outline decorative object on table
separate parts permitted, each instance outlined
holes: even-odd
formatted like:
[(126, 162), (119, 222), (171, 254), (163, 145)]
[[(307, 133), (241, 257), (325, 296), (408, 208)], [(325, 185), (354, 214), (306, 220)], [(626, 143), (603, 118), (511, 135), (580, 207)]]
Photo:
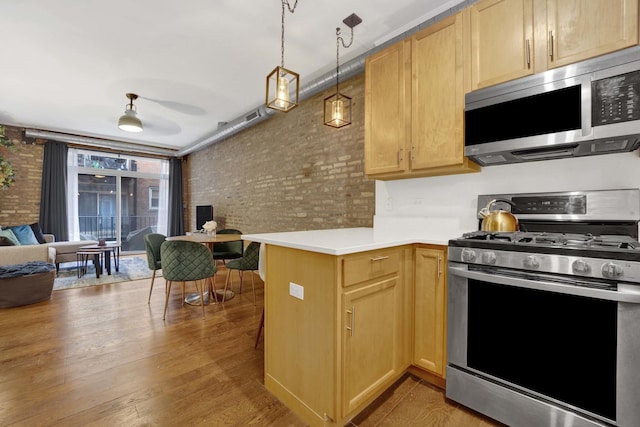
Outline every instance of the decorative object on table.
[(211, 220), (204, 223), (203, 228), (204, 231), (209, 235), (215, 236), (217, 224), (216, 221)]
[[(298, 105), (299, 87), (299, 74), (284, 68), (284, 32), (285, 4), (289, 12), (293, 14), (299, 0), (296, 0), (292, 7), (287, 0), (281, 0), (282, 4), (281, 27), (281, 65), (276, 67), (267, 77), (266, 96), (266, 107), (283, 112), (287, 112), (294, 108)], [(294, 90), (291, 89), (295, 86)]]
[(162, 268), (160, 247), (167, 237), (162, 234), (156, 233), (149, 233), (144, 236), (145, 248), (147, 257), (148, 267), (153, 271), (149, 294), (148, 303), (149, 305), (154, 282), (156, 275), (156, 271)]
[(352, 45), (353, 41), (354, 27), (362, 22), (362, 19), (354, 13), (343, 20), (343, 23), (351, 29), (351, 35), (350, 40), (347, 45), (340, 34), (340, 27), (336, 28), (336, 93), (324, 99), (324, 124), (331, 127), (338, 128), (352, 124), (351, 115), (351, 98), (340, 93), (339, 88), (339, 51), (340, 43), (346, 49)]
[[(4, 190), (11, 186), (15, 181), (15, 172), (10, 162), (7, 160), (0, 154), (0, 189)], [(0, 146), (5, 147), (12, 151), (15, 151), (15, 146), (12, 140), (11, 140), (5, 136), (5, 130), (4, 126), (0, 125)]]
[(104, 239), (99, 239), (98, 243), (96, 244), (99, 246), (106, 246), (106, 240)]
[(167, 286), (163, 320), (166, 318), (166, 314), (171, 288), (173, 282), (182, 282), (183, 300), (184, 302), (184, 290), (185, 282), (194, 282), (199, 294), (202, 311), (202, 319), (206, 318), (204, 308), (206, 304), (204, 289), (205, 283), (209, 283), (209, 292), (208, 297), (212, 291), (217, 303), (215, 284), (215, 274), (217, 270), (209, 249), (205, 246), (199, 243), (185, 240), (167, 240), (161, 244), (161, 254), (163, 275), (167, 283)]
[(229, 284), (232, 270), (238, 270), (240, 281), (239, 291), (241, 294), (243, 281), (243, 272), (248, 270), (251, 274), (251, 279), (255, 306), (256, 300), (254, 277), (254, 272), (257, 272), (259, 268), (259, 256), (260, 244), (257, 242), (251, 242), (245, 250), (242, 258), (229, 261), (226, 265), (228, 270), (226, 278), (223, 298), (222, 302), (224, 303), (226, 298), (227, 288)]

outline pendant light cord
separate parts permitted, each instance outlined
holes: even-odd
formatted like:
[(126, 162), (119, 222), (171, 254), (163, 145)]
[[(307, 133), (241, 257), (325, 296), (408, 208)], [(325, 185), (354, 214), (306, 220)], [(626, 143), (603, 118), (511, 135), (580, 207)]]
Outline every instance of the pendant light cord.
[(282, 0), (282, 5), (281, 28), (281, 68), (284, 68), (284, 57), (285, 23), (285, 3), (289, 11), (289, 12), (293, 14), (297, 6), (298, 0), (295, 0), (293, 7), (289, 4), (288, 0)]
[(348, 48), (352, 45), (353, 41), (353, 36), (354, 34), (353, 27), (351, 27), (351, 35), (349, 43), (345, 45), (345, 42), (341, 35), (340, 36), (341, 31), (340, 27), (336, 27), (336, 38), (337, 36), (336, 45), (336, 93), (339, 98), (339, 50), (341, 43), (344, 49)]

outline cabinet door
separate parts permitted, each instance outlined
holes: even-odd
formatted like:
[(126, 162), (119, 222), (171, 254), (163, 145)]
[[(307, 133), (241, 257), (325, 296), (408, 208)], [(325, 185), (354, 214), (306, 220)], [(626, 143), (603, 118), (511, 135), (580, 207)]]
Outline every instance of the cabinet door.
[(343, 297), (342, 327), (343, 349), (343, 416), (355, 409), (369, 398), (379, 392), (404, 371), (402, 363), (402, 320), (402, 296), (398, 275), (345, 293)]
[(548, 53), (547, 60), (548, 68), (554, 68), (638, 44), (638, 0), (547, 0), (547, 33)]
[(376, 174), (406, 171), (408, 154), (405, 149), (408, 123), (408, 100), (406, 73), (409, 52), (403, 41), (374, 54), (367, 58), (365, 68), (365, 170), (366, 174)]
[(414, 364), (443, 377), (446, 360), (446, 307), (445, 270), (446, 262), (444, 250), (417, 248), (415, 261), (414, 344)]
[(474, 4), (470, 8), (471, 64), (471, 85), (473, 90), (489, 86), (528, 75), (533, 74), (533, 5), (532, 0), (484, 0)]
[(412, 171), (462, 164), (464, 158), (463, 151), (463, 111), (464, 113), (462, 14), (458, 13), (431, 26), (411, 37), (412, 51), (412, 132), (410, 154), (410, 163)]

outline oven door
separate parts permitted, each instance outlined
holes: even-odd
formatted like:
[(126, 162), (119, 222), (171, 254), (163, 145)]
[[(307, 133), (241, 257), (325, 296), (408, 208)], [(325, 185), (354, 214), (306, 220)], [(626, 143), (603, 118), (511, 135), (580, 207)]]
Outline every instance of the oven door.
[(468, 265), (450, 262), (448, 281), (448, 338), (447, 397), (509, 425), (528, 426), (600, 426), (604, 425), (637, 426), (640, 419), (640, 371), (634, 359), (640, 351), (640, 291), (637, 286), (621, 284), (587, 283), (567, 278)]

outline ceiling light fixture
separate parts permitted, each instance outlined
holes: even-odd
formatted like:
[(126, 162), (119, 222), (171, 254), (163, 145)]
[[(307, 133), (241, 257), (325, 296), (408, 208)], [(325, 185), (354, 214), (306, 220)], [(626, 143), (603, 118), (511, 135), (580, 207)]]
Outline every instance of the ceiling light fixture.
[(134, 106), (133, 101), (137, 99), (138, 95), (131, 93), (127, 93), (126, 97), (131, 101), (127, 104), (125, 112), (119, 119), (118, 126), (121, 130), (129, 132), (140, 132), (144, 129), (142, 123), (138, 117), (135, 105)]
[(287, 0), (282, 0), (281, 37), (281, 65), (276, 67), (267, 77), (266, 94), (266, 107), (286, 113), (298, 105), (299, 85), (299, 74), (284, 68), (284, 32), (285, 4), (290, 13), (294, 13), (298, 0), (296, 0), (292, 8)]
[(362, 22), (362, 19), (354, 13), (343, 20), (343, 23), (351, 29), (351, 37), (349, 43), (345, 44), (344, 39), (340, 36), (341, 27), (336, 27), (336, 90), (335, 94), (324, 99), (324, 124), (331, 127), (338, 128), (352, 124), (351, 105), (351, 98), (340, 93), (339, 88), (339, 52), (340, 44), (345, 48), (349, 48), (353, 42), (354, 27)]

